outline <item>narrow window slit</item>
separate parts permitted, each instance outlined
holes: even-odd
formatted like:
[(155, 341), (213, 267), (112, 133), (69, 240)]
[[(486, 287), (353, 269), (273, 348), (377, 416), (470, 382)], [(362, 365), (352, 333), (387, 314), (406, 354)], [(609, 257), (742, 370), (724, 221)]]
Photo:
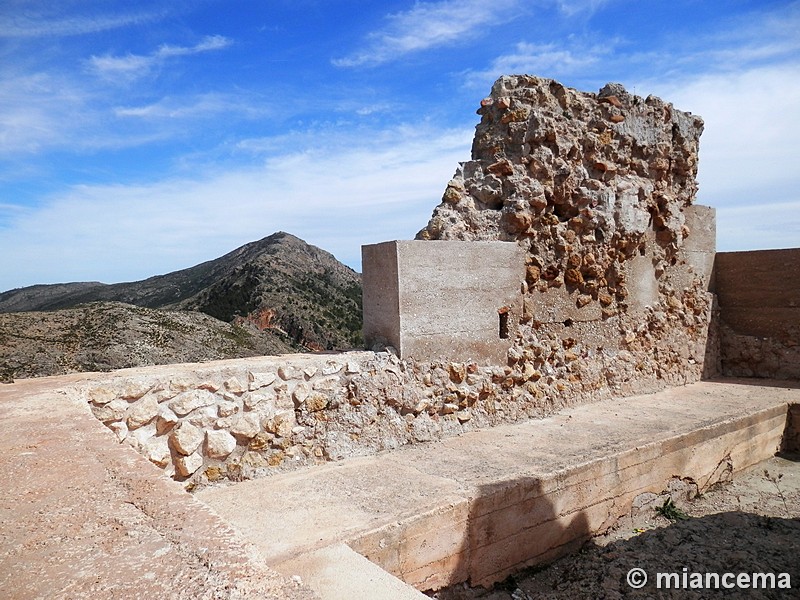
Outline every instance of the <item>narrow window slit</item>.
[(504, 306), (498, 310), (499, 318), (499, 335), (500, 339), (508, 339), (509, 335), (509, 315), (510, 307)]

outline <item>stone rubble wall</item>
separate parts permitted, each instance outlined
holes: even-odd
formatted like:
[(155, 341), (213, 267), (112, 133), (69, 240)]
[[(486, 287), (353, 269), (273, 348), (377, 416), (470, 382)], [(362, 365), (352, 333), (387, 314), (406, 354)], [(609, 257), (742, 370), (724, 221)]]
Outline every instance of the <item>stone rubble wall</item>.
[[(694, 205), (699, 142), (704, 121), (657, 98), (632, 96), (620, 84), (608, 84), (597, 94), (580, 92), (548, 79), (526, 76), (502, 76), (481, 104), (471, 160), (460, 165), (426, 227), (416, 237), (421, 240), (515, 240), (526, 252), (526, 280), (523, 286), (524, 308), (508, 362), (530, 377), (531, 386), (523, 391), (534, 403), (577, 402), (600, 389), (634, 394), (692, 382), (717, 371), (716, 332), (710, 327), (715, 299), (709, 291), (715, 246), (714, 210)], [(541, 377), (555, 380), (542, 386)]]
[(613, 361), (617, 374), (614, 385), (599, 389), (584, 387), (560, 372), (571, 373), (578, 359), (559, 365), (541, 354), (512, 361), (502, 366), (482, 366), (469, 362), (420, 362), (400, 359), (390, 352), (348, 352), (339, 354), (306, 354), (130, 369), (113, 372), (103, 381), (74, 385), (65, 392), (87, 403), (95, 417), (110, 429), (121, 443), (129, 444), (174, 479), (185, 482), (187, 488), (228, 480), (238, 481), (351, 456), (368, 455), (408, 444), (433, 441), (473, 430), (531, 418), (542, 418), (570, 404), (601, 399), (630, 392), (625, 383), (636, 370), (624, 357), (597, 357), (608, 369)]

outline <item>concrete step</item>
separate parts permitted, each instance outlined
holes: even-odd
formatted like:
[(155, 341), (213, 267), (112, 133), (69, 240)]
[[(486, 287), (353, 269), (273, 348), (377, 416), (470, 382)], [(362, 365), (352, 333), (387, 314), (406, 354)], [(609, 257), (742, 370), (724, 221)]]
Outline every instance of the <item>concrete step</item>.
[[(579, 547), (587, 538), (612, 526), (618, 517), (627, 513), (638, 494), (663, 491), (673, 477), (694, 480), (701, 489), (774, 455), (783, 441), (789, 405), (800, 404), (800, 385), (767, 381), (729, 380), (699, 383), (654, 394), (574, 407), (550, 418), (474, 432), (438, 442), (411, 446), (376, 456), (357, 458), (225, 487), (209, 488), (196, 494), (258, 546), (270, 566), (279, 569), (297, 556), (328, 556), (329, 549), (344, 543), (393, 575), (422, 591), (464, 581), (488, 585), (525, 566), (545, 562)], [(321, 578), (321, 586), (335, 583), (327, 576)]]
[(429, 600), (428, 597), (368, 560), (344, 544), (336, 544), (301, 555), (275, 565), (276, 570), (287, 577), (300, 577), (302, 581), (318, 594), (322, 600), (352, 600), (356, 599), (385, 600)]

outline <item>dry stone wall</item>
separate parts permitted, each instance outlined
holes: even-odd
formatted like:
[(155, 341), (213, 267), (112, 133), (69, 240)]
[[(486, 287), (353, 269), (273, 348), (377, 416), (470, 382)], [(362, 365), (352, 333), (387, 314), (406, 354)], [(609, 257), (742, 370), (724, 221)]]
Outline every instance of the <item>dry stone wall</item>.
[(473, 144), (471, 160), (460, 165), (427, 226), (416, 237), (423, 240), (515, 240), (526, 252), (525, 304), (516, 342), (508, 354), (509, 364), (527, 378), (525, 392), (540, 402), (570, 403), (607, 388), (623, 393), (641, 392), (694, 381), (714, 370), (718, 360), (713, 351), (707, 360), (709, 325), (713, 310), (713, 295), (708, 292), (715, 247), (713, 209), (694, 207), (699, 138), (703, 129), (703, 120), (653, 96), (642, 98), (629, 93), (620, 84), (608, 84), (597, 94), (578, 92), (551, 80), (528, 76), (500, 77), (478, 111), (481, 116)]
[(112, 431), (119, 442), (129, 444), (172, 477), (191, 487), (226, 480), (237, 481), (349, 456), (366, 455), (412, 443), (427, 442), (477, 429), (546, 415), (563, 406), (563, 397), (531, 393), (535, 380), (544, 388), (558, 383), (554, 377), (508, 365), (488, 367), (469, 362), (419, 362), (401, 359), (388, 352), (350, 352), (341, 354), (295, 355), (123, 370), (111, 374), (101, 383), (88, 383), (70, 388), (66, 392), (88, 403), (94, 415)]

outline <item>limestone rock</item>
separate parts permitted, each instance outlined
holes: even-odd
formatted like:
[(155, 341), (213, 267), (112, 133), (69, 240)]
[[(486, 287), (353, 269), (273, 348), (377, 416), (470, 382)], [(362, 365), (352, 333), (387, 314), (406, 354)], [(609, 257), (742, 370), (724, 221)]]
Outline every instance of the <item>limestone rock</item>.
[(202, 443), (205, 436), (202, 430), (187, 422), (183, 422), (174, 428), (170, 436), (170, 440), (174, 449), (182, 455), (191, 455)]
[(169, 402), (170, 409), (178, 416), (185, 416), (195, 409), (215, 404), (217, 400), (216, 396), (212, 393), (206, 390), (193, 389), (181, 393)]
[(243, 413), (245, 414), (240, 414), (235, 417), (230, 427), (230, 433), (237, 437), (245, 439), (250, 439), (256, 436), (260, 430), (260, 425), (258, 415), (254, 413)]
[(208, 457), (216, 459), (224, 459), (233, 452), (236, 447), (236, 439), (231, 434), (224, 430), (210, 431), (206, 432), (206, 453)]
[(159, 409), (159, 405), (155, 398), (151, 396), (146, 396), (131, 406), (128, 412), (126, 422), (129, 429), (136, 429), (150, 422), (158, 415)]
[(171, 457), (168, 440), (167, 436), (159, 436), (150, 439), (143, 444), (142, 450), (145, 457), (158, 466), (164, 468), (170, 463)]
[(202, 467), (204, 463), (203, 457), (198, 453), (196, 452), (187, 456), (179, 456), (174, 461), (176, 473), (182, 477), (189, 477)]
[(122, 420), (125, 416), (129, 405), (126, 401), (119, 399), (115, 399), (101, 406), (91, 406), (92, 413), (97, 419), (104, 423)]
[(229, 392), (233, 394), (240, 394), (247, 390), (236, 377), (231, 377), (224, 381), (223, 385), (225, 389)]
[(165, 406), (160, 406), (156, 421), (156, 430), (159, 435), (166, 433), (178, 422), (178, 419), (174, 412)]
[(264, 387), (270, 386), (277, 378), (276, 374), (272, 372), (248, 372), (249, 385), (248, 388), (250, 391), (254, 391)]

